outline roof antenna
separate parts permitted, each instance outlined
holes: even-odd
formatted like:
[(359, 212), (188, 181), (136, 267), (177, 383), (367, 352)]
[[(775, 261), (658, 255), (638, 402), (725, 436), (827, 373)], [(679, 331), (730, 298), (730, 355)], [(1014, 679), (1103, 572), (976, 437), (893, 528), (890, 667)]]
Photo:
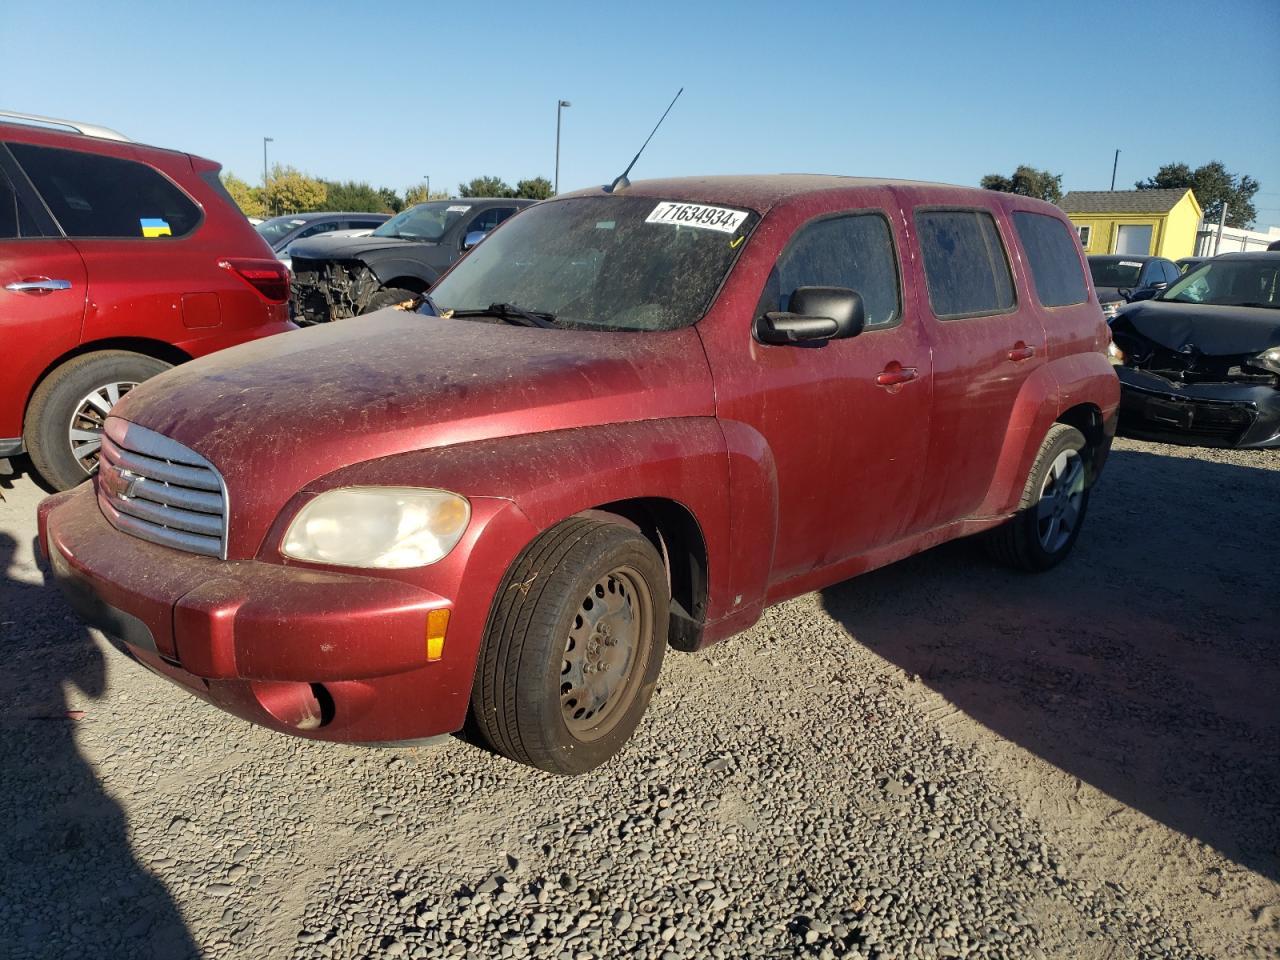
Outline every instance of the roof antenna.
[(638, 160), (652, 138), (683, 91), (683, 87), (681, 87), (643, 144), (627, 168), (609, 185), (603, 187), (604, 192), (612, 194), (619, 192), (630, 186), (628, 175)]

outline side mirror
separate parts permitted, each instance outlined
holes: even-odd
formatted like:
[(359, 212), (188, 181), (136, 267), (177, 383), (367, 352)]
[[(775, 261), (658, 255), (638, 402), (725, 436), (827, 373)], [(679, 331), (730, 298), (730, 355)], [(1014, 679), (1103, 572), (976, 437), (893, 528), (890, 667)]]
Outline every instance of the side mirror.
[(789, 312), (769, 312), (756, 319), (754, 334), (761, 343), (781, 345), (814, 342), (852, 337), (862, 332), (865, 322), (865, 306), (861, 295), (847, 287), (798, 287), (792, 294)]
[(1152, 299), (1168, 287), (1167, 282), (1160, 282), (1135, 290), (1131, 291), (1128, 298), (1129, 302), (1135, 302), (1148, 300)]
[(480, 243), (486, 236), (486, 231), (475, 230), (470, 232), (465, 235), (462, 246), (463, 251), (469, 250)]

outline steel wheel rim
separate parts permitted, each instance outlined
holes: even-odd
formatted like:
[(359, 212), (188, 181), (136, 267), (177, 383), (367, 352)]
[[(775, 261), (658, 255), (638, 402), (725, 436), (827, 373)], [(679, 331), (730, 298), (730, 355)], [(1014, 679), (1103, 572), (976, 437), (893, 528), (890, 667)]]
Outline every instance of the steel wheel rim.
[(1065, 450), (1055, 458), (1045, 476), (1037, 506), (1037, 522), (1040, 544), (1048, 553), (1056, 553), (1066, 545), (1079, 522), (1085, 488), (1084, 463), (1078, 450)]
[(562, 654), (560, 673), (560, 698), (562, 717), (570, 733), (577, 739), (585, 741), (597, 739), (614, 727), (624, 714), (643, 675), (640, 665), (643, 638), (653, 625), (652, 599), (645, 581), (632, 567), (620, 566), (609, 571), (595, 581), (581, 601), (569, 628)]
[(97, 471), (105, 420), (111, 409), (127, 392), (137, 385), (137, 381), (113, 381), (96, 388), (84, 396), (77, 405), (70, 419), (67, 436), (71, 454), (87, 475)]

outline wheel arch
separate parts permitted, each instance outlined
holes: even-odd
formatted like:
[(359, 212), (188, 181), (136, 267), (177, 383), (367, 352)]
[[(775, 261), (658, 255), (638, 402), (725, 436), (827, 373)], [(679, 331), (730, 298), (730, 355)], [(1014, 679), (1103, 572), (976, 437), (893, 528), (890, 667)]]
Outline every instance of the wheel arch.
[(661, 556), (667, 571), (671, 597), (669, 643), (674, 648), (687, 651), (697, 649), (706, 615), (708, 596), (708, 555), (705, 537), (695, 516), (689, 508), (676, 500), (664, 497), (637, 497), (602, 504), (574, 515), (623, 521), (651, 541)]
[(66, 351), (48, 363), (29, 387), (23, 407), (23, 416), (25, 422), (26, 412), (37, 389), (52, 373), (67, 362), (83, 355), (112, 350), (128, 351), (176, 365), (189, 361), (193, 356), (165, 341), (139, 337), (117, 337), (100, 339), (79, 344), (71, 350)]

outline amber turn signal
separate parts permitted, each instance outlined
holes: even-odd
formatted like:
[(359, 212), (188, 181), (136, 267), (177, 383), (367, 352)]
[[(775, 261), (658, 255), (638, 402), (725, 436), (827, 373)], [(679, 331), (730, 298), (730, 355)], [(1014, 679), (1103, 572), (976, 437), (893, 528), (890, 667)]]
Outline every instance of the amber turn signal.
[(434, 609), (428, 612), (427, 623), (427, 662), (437, 661), (442, 658), (445, 638), (450, 615), (450, 609)]

